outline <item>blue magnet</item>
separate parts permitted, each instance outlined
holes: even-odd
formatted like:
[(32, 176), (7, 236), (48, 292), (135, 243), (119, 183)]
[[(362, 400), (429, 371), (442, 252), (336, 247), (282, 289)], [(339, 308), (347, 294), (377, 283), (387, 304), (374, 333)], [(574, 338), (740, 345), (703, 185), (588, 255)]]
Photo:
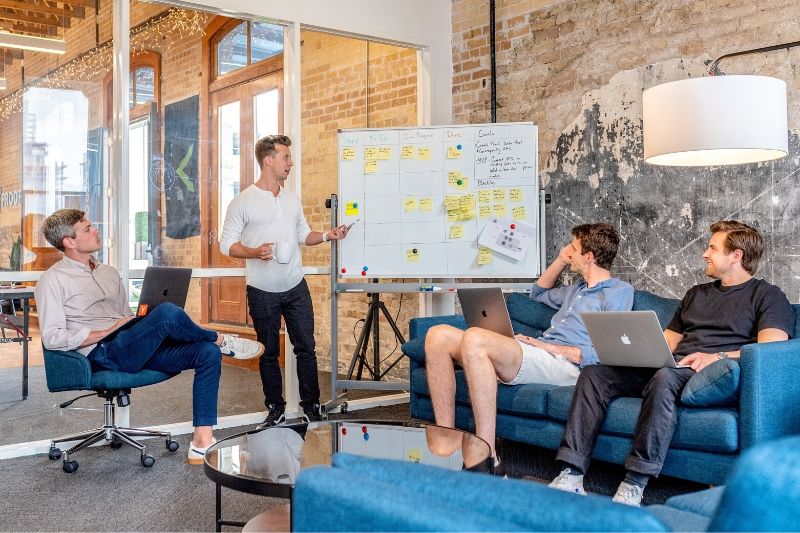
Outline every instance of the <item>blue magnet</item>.
[(364, 440), (367, 441), (369, 440), (369, 435), (368, 433), (364, 433), (363, 436)]
[(457, 144), (457, 149), (460, 150), (462, 149), (462, 145), (460, 143), (458, 146)]
[(368, 271), (368, 266), (365, 265), (363, 268), (364, 271)]

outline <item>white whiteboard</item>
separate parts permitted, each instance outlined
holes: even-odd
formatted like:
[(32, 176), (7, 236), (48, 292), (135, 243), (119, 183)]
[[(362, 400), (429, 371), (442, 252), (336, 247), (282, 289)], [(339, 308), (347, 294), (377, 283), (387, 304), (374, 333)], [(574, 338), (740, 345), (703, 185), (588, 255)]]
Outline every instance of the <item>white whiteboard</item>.
[[(339, 273), (340, 277), (445, 278), (458, 277), (531, 278), (540, 275), (539, 200), (537, 126), (532, 123), (513, 123), (388, 129), (340, 130), (338, 151), (339, 171), (339, 224), (356, 222), (339, 246)], [(521, 261), (514, 260), (502, 254), (479, 248), (478, 238), (490, 216), (508, 220), (509, 224), (523, 223), (535, 228), (536, 238)]]

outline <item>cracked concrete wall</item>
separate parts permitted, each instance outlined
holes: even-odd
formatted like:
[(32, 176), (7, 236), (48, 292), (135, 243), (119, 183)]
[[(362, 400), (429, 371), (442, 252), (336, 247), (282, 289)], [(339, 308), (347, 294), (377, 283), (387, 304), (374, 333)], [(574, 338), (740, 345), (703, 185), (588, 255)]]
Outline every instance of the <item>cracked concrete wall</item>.
[[(709, 61), (725, 53), (800, 39), (800, 3), (777, 0), (755, 3), (736, 1), (560, 1), (538, 9), (531, 2), (503, 0), (498, 2), (498, 122), (532, 120), (540, 126), (540, 181), (553, 200), (547, 211), (547, 257), (549, 262), (568, 239), (573, 224), (602, 220), (619, 227), (623, 239), (613, 273), (641, 288), (666, 296), (681, 297), (690, 286), (706, 280), (701, 255), (707, 242), (709, 225), (718, 219), (734, 218), (757, 226), (766, 236), (767, 252), (757, 275), (781, 286), (792, 302), (800, 302), (800, 232), (796, 229), (800, 206), (800, 48), (727, 60), (720, 66), (729, 73), (773, 75), (788, 81), (790, 156), (773, 163), (710, 168), (677, 168), (646, 165), (642, 158), (642, 90), (664, 82), (705, 75)], [(483, 2), (453, 2), (454, 82), (454, 115), (458, 122), (488, 122), (488, 81), (485, 88), (470, 75), (488, 65), (488, 55), (460, 59), (465, 43), (482, 38), (489, 19)], [(465, 20), (458, 9), (473, 6), (472, 17)]]

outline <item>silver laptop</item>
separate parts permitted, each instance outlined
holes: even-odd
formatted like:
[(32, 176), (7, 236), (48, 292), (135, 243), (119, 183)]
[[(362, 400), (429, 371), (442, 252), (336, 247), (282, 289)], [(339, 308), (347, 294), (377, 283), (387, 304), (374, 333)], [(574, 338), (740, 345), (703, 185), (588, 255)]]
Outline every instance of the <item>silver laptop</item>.
[(179, 307), (184, 308), (191, 280), (192, 268), (164, 267), (147, 267), (144, 276), (136, 316), (119, 328), (110, 333), (98, 342), (109, 342), (121, 332), (131, 328), (156, 307), (162, 303), (169, 302)]
[(580, 313), (601, 364), (612, 366), (620, 366), (654, 368), (673, 367), (677, 366), (673, 355), (670, 350), (655, 312), (651, 310), (645, 311), (609, 312), (594, 312)]
[(457, 292), (465, 319), (468, 327), (479, 327), (513, 338), (514, 334), (503, 293), (499, 287), (485, 288), (458, 289)]

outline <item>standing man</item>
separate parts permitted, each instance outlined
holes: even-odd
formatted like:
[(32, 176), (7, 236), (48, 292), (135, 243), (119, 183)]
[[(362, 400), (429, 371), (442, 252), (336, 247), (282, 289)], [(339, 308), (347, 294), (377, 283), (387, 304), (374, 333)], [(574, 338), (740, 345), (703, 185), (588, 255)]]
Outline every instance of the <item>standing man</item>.
[[(436, 325), (428, 331), (425, 342), (426, 364), (432, 400), (437, 426), (455, 427), (455, 384), (454, 365), (459, 363), (465, 370), (476, 427), (476, 434), (490, 445), (496, 472), (502, 472), (495, 451), (496, 403), (498, 380), (507, 385), (542, 383), (565, 386), (575, 384), (582, 368), (597, 364), (597, 356), (579, 313), (590, 311), (626, 311), (632, 308), (634, 291), (631, 285), (611, 276), (609, 269), (617, 252), (620, 237), (609, 223), (582, 224), (572, 228), (573, 239), (562, 250), (533, 286), (530, 297), (558, 310), (551, 320), (551, 327), (538, 339), (520, 335), (513, 339), (482, 328), (470, 328), (466, 331), (447, 325)], [(553, 288), (561, 273), (568, 266), (584, 279), (572, 285)]]
[(718, 360), (739, 357), (741, 346), (756, 340), (760, 343), (787, 340), (793, 332), (795, 321), (794, 313), (786, 297), (779, 288), (761, 279), (754, 278), (764, 247), (763, 238), (757, 230), (734, 220), (716, 222), (710, 226), (712, 235), (703, 256), (706, 263), (706, 275), (717, 281), (692, 287), (685, 295), (676, 314), (664, 332), (668, 344), (679, 363), (679, 368), (655, 369), (596, 365), (582, 372), (575, 389), (562, 442), (556, 458), (566, 466), (549, 486), (584, 495), (583, 476), (589, 465), (593, 448), (610, 400), (622, 396), (642, 396), (643, 400), (633, 439), (632, 449), (625, 462), (626, 476), (612, 499), (617, 502), (639, 507), (648, 480), (660, 474), (677, 422), (677, 403), (684, 387), (692, 375)]
[(221, 253), (233, 257), (246, 259), (247, 301), (258, 339), (265, 347), (259, 366), (268, 415), (259, 428), (277, 425), (285, 421), (285, 401), (283, 397), (282, 377), (278, 361), (280, 319), (282, 314), (296, 356), (301, 408), (307, 421), (319, 420), (319, 388), (314, 333), (314, 316), (311, 296), (302, 272), (300, 243), (310, 246), (345, 238), (348, 227), (340, 226), (324, 233), (310, 230), (299, 197), (284, 186), (293, 165), (290, 151), (291, 139), (282, 135), (270, 135), (259, 140), (255, 147), (255, 156), (260, 168), (259, 179), (233, 199), (228, 207), (220, 242)]
[(260, 343), (230, 335), (223, 335), (197, 326), (181, 308), (169, 303), (160, 304), (137, 323), (108, 340), (107, 336), (133, 318), (128, 301), (127, 292), (116, 269), (100, 263), (92, 254), (101, 249), (100, 233), (85, 216), (85, 212), (75, 209), (60, 209), (45, 219), (42, 230), (48, 242), (63, 253), (64, 257), (45, 272), (36, 285), (35, 292), (42, 343), (48, 350), (76, 350), (89, 358), (93, 368), (134, 373), (146, 368), (170, 374), (189, 369), (195, 369), (193, 388), (193, 415), (194, 435), (188, 453), (188, 463), (202, 465), (205, 451), (214, 441), (211, 428), (217, 421), (217, 400), (222, 354), (240, 359), (248, 359), (260, 355), (265, 349)]

